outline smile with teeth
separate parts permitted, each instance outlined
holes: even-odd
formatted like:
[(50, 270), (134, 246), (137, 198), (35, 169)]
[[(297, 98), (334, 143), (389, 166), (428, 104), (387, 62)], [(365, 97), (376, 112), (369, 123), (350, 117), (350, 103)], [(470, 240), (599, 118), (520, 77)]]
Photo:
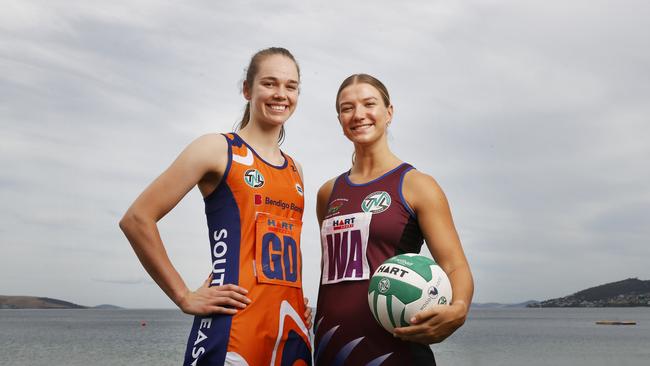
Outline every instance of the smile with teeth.
[(360, 130), (364, 130), (372, 126), (374, 124), (361, 124), (363, 125), (359, 125), (351, 127), (351, 130), (354, 131)]
[(277, 111), (282, 112), (286, 110), (287, 108), (287, 106), (285, 105), (277, 105), (273, 104), (275, 105), (268, 105), (270, 109), (274, 110), (272, 111)]

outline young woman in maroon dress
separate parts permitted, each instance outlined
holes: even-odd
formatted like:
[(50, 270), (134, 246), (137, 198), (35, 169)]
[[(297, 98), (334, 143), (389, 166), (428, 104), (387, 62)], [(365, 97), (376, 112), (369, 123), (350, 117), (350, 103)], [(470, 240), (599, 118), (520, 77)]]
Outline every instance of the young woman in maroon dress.
[[(346, 137), (354, 144), (355, 152), (351, 169), (325, 183), (318, 192), (317, 215), (321, 227), (322, 257), (322, 272), (317, 307), (315, 335), (315, 365), (435, 365), (435, 360), (429, 344), (440, 342), (449, 336), (465, 322), (473, 292), (473, 279), (450, 213), (449, 205), (443, 192), (434, 179), (428, 175), (418, 171), (392, 153), (387, 143), (387, 130), (392, 120), (393, 110), (387, 89), (379, 80), (367, 74), (355, 74), (344, 80), (337, 94), (336, 108), (341, 126)], [(418, 253), (424, 241), (436, 262), (445, 270), (452, 284), (453, 300), (450, 306), (439, 306), (418, 313), (410, 320), (411, 326), (396, 328), (392, 334), (383, 329), (374, 319), (369, 309), (367, 295), (369, 278), (378, 266), (388, 258), (401, 253)]]

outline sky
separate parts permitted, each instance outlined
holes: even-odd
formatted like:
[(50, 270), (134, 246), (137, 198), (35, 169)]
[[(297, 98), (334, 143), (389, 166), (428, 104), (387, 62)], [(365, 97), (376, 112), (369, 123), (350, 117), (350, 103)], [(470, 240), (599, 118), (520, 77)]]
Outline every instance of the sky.
[[(193, 140), (202, 134), (232, 131), (244, 108), (241, 84), (248, 61), (255, 51), (274, 45), (291, 49), (301, 67), (301, 93), (297, 110), (286, 124), (287, 137), (282, 149), (302, 163), (305, 179), (306, 202), (302, 240), (304, 292), (314, 304), (318, 295), (320, 242), (315, 213), (315, 193), (323, 182), (349, 169), (353, 147), (341, 133), (333, 103), (340, 82), (351, 73), (370, 73), (388, 86), (395, 112), (388, 139), (392, 150), (402, 159), (435, 178), (446, 193), (475, 282), (474, 301), (511, 303), (562, 297), (593, 286), (633, 277), (650, 280), (650, 68), (650, 3), (643, 0), (570, 0), (558, 2), (524, 0), (326, 1), (104, 1), (0, 0), (0, 201), (0, 294), (51, 297), (90, 306), (107, 303), (131, 308), (170, 308), (174, 305), (143, 270), (117, 223), (134, 199)], [(211, 267), (208, 235), (201, 195), (195, 188), (158, 225), (170, 258), (190, 288), (200, 287)]]

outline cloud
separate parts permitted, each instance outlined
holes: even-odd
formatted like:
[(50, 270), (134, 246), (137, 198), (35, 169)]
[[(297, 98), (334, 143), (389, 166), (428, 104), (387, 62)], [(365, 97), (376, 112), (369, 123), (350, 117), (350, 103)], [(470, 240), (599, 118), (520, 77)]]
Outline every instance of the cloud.
[[(315, 4), (300, 2), (162, 3), (147, 1), (132, 4), (124, 2), (6, 1), (0, 19), (0, 216), (2, 288), (11, 293), (27, 292), (86, 304), (111, 302), (136, 307), (174, 306), (148, 278), (117, 226), (117, 220), (137, 196), (191, 140), (202, 134), (229, 131), (240, 118), (244, 103), (240, 90), (246, 64), (254, 51), (272, 45), (286, 46), (296, 54), (302, 70), (300, 105), (287, 125), (287, 139), (282, 148), (301, 162), (305, 173), (306, 204), (302, 240), (305, 269), (320, 267), (319, 235), (313, 212), (315, 192), (322, 183), (348, 169), (353, 148), (340, 132), (333, 105), (339, 83), (351, 73), (366, 72), (377, 76), (388, 86), (395, 109), (389, 145), (399, 156), (437, 179), (449, 198), (457, 226), (477, 282), (476, 301), (517, 301), (562, 296), (593, 285), (629, 277), (649, 278), (646, 259), (650, 200), (648, 161), (650, 157), (648, 38), (646, 22), (650, 8), (644, 1), (573, 1), (566, 3), (497, 1), (413, 2), (402, 4), (387, 1), (335, 2)], [(158, 225), (170, 257), (190, 288), (200, 287), (211, 264), (201, 194), (195, 189)], [(315, 300), (319, 272), (304, 270), (305, 293)], [(32, 269), (48, 272), (46, 280)]]

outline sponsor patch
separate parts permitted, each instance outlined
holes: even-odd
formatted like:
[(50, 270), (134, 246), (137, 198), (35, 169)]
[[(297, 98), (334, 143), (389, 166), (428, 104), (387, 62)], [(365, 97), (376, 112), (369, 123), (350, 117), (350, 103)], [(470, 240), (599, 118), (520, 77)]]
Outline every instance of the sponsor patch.
[(334, 200), (329, 204), (328, 209), (327, 216), (334, 215), (334, 214), (338, 213), (341, 208), (348, 200), (349, 199), (340, 198), (335, 200)]
[(378, 286), (380, 294), (381, 293), (386, 293), (390, 288), (390, 280), (387, 278), (382, 278), (379, 282)]
[(303, 208), (299, 206), (292, 202), (288, 202), (281, 199), (277, 200), (267, 196), (264, 201), (265, 206), (266, 205), (270, 205), (274, 206), (279, 207), (284, 210), (285, 209), (289, 209), (296, 212), (301, 213), (303, 212)]
[(383, 212), (389, 208), (391, 204), (391, 197), (387, 192), (383, 191), (378, 191), (372, 193), (365, 197), (361, 204), (361, 209), (365, 212), (369, 212), (373, 214), (377, 214)]
[(246, 184), (253, 188), (259, 188), (263, 186), (265, 182), (263, 175), (256, 169), (250, 169), (245, 172), (244, 176), (244, 180)]
[(303, 188), (299, 185), (301, 184), (296, 183), (296, 185), (295, 186), (297, 191), (300, 196), (303, 196), (304, 192), (303, 193)]

